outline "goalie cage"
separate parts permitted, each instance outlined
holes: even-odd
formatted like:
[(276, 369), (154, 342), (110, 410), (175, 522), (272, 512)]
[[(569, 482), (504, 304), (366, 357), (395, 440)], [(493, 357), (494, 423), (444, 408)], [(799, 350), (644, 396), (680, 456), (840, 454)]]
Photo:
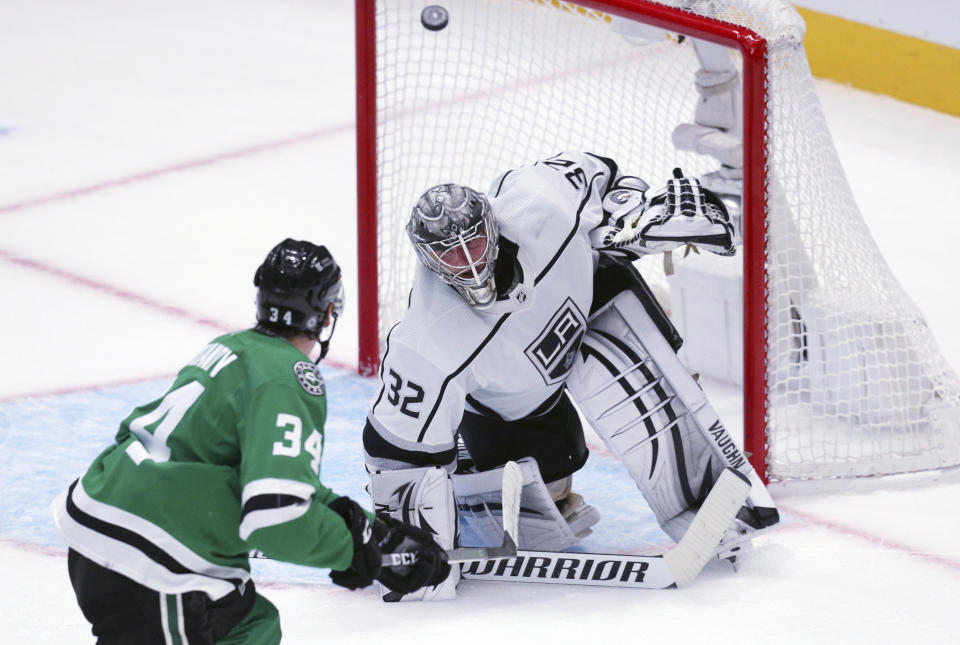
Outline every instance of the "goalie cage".
[[(696, 176), (719, 169), (713, 157), (678, 149), (671, 141), (674, 129), (691, 121), (700, 98), (693, 81), (701, 64), (693, 45), (697, 41), (723, 46), (739, 75), (742, 116), (729, 131), (742, 136), (743, 200), (739, 218), (744, 243), (736, 258), (702, 258), (681, 262), (677, 277), (665, 278), (656, 255), (640, 262), (641, 271), (679, 316), (691, 350), (696, 348), (696, 320), (734, 319), (734, 334), (711, 348), (738, 352), (732, 381), (742, 380), (744, 448), (765, 480), (849, 478), (953, 467), (960, 463), (960, 387), (918, 311), (887, 268), (853, 200), (822, 113), (802, 43), (804, 22), (792, 7), (776, 0), (676, 0), (658, 3), (635, 0), (572, 3), (553, 0), (446, 0), (444, 27), (420, 21), (426, 3), (412, 0), (356, 0), (360, 362), (361, 372), (374, 373), (388, 329), (402, 317), (416, 259), (402, 230), (414, 199), (428, 186), (451, 180), (484, 190), (501, 171), (568, 149), (595, 152), (616, 160), (624, 172), (640, 175), (654, 187), (664, 185), (675, 165)], [(735, 284), (729, 299), (697, 312), (674, 284), (686, 272)]]

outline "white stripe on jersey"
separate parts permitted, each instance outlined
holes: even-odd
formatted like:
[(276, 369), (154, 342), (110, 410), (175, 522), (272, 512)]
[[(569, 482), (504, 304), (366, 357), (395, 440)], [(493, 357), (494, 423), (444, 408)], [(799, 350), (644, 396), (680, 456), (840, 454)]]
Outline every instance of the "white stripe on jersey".
[[(134, 514), (93, 499), (83, 489), (82, 480), (78, 480), (73, 492), (72, 502), (82, 511), (96, 518), (131, 531), (143, 537), (167, 553), (186, 568), (201, 574), (218, 578), (248, 580), (250, 574), (245, 569), (219, 565), (201, 557), (162, 528)], [(62, 509), (62, 516), (69, 518), (66, 509), (66, 493), (62, 493), (63, 504), (55, 506), (55, 513)]]
[(304, 515), (310, 508), (311, 502), (307, 500), (301, 502), (280, 507), (253, 511), (245, 515), (239, 527), (239, 537), (245, 541), (256, 530), (294, 520)]
[(178, 631), (181, 638), (181, 643), (184, 645), (189, 645), (185, 632), (185, 620), (182, 602), (182, 595), (178, 594), (176, 598)]
[[(68, 513), (66, 503), (67, 491), (63, 491), (53, 502), (55, 524), (63, 539), (77, 552), (98, 564), (132, 579), (139, 583), (164, 593), (177, 594), (197, 590), (205, 592), (215, 601), (235, 590), (234, 584), (211, 573), (204, 575), (197, 573), (180, 574), (172, 572), (152, 559), (135, 547), (92, 530), (75, 521)], [(216, 570), (246, 582), (250, 576), (246, 570), (211, 565), (211, 571)], [(190, 552), (192, 561), (206, 562), (201, 558)], [(177, 552), (182, 552), (186, 547), (177, 542)], [(79, 507), (78, 496), (74, 494), (74, 501)], [(74, 490), (82, 490), (79, 481)], [(183, 559), (180, 563), (189, 568)]]
[(166, 645), (173, 645), (173, 634), (171, 630), (171, 626), (168, 605), (168, 598), (175, 598), (177, 630), (182, 645), (189, 645), (185, 632), (184, 615), (182, 601), (182, 594), (170, 595), (159, 593), (160, 608), (161, 616), (161, 630), (163, 634)]
[(167, 594), (158, 593), (160, 608), (160, 625), (164, 640), (164, 645), (173, 645), (172, 635), (170, 630), (169, 617), (167, 602)]

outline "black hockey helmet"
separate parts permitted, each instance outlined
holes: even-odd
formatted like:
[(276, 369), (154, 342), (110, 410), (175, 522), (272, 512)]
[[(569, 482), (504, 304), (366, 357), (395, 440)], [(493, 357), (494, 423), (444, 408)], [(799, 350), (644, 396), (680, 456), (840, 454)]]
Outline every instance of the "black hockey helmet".
[[(335, 324), (343, 309), (344, 295), (339, 266), (326, 248), (306, 241), (298, 241), (288, 238), (271, 250), (262, 264), (257, 268), (254, 278), (254, 284), (258, 289), (256, 298), (257, 320), (261, 325), (269, 329), (302, 332), (321, 341), (321, 359), (326, 355)], [(320, 337), (327, 311), (332, 304), (332, 320), (325, 338)]]

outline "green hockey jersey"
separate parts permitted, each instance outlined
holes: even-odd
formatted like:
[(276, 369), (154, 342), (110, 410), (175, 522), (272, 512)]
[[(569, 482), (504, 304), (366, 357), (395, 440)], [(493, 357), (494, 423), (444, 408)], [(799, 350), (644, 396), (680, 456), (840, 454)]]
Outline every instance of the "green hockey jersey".
[(54, 520), (61, 535), (72, 548), (98, 564), (169, 595), (200, 589), (216, 600), (249, 580), (248, 551), (258, 548), (271, 558), (311, 566), (345, 569), (350, 565), (354, 545), (344, 521), (326, 505), (338, 496), (319, 481), (326, 407), (325, 384), (314, 363), (287, 341), (250, 330), (223, 335), (208, 344), (192, 362), (181, 370), (162, 398), (135, 409), (121, 424), (114, 443), (100, 454), (87, 471), (53, 502)]

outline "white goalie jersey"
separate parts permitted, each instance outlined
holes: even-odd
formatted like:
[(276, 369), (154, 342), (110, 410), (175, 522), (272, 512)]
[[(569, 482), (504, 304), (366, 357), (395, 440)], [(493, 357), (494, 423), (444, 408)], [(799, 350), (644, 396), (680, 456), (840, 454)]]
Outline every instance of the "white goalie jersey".
[[(435, 467), (457, 470), (459, 430), (473, 462), (478, 457), (468, 436), (518, 439), (522, 426), (555, 409), (565, 390), (581, 405), (581, 413), (626, 466), (669, 536), (679, 541), (728, 462), (753, 489), (720, 548), (732, 552), (755, 531), (777, 523), (775, 507), (749, 463), (731, 443), (706, 397), (675, 355), (681, 341), (640, 278), (617, 279), (599, 254), (619, 255), (627, 259), (692, 243), (724, 256), (734, 252), (732, 227), (720, 199), (677, 170), (665, 189), (648, 198), (645, 181), (620, 174), (614, 161), (587, 153), (565, 153), (502, 174), (486, 195), (500, 235), (495, 277), (498, 298), (484, 306), (470, 305), (458, 291), (422, 265), (418, 266), (406, 316), (389, 332), (380, 373), (382, 385), (369, 411), (363, 441), (370, 472)], [(569, 491), (570, 460), (580, 456), (574, 440), (560, 459), (564, 469), (549, 462), (554, 453), (526, 452), (540, 472), (544, 511), (554, 511), (537, 525), (521, 522), (521, 546), (535, 543), (561, 549), (576, 543), (599, 517), (579, 496), (568, 517), (559, 510)], [(491, 535), (497, 531), (496, 508), (466, 494), (457, 502), (474, 529), (489, 525)], [(412, 515), (404, 498), (413, 488), (397, 487), (378, 505)], [(565, 482), (568, 487), (555, 498), (543, 484)], [(477, 460), (479, 480), (492, 467)], [(636, 272), (629, 262), (612, 260), (612, 264)], [(537, 439), (560, 444), (562, 434)], [(491, 421), (479, 425), (465, 410)], [(627, 450), (617, 440), (629, 430)], [(462, 488), (470, 470), (458, 474)]]
[(422, 266), (418, 267), (406, 314), (388, 335), (381, 371), (382, 386), (370, 410), (364, 436), (368, 467), (386, 469), (411, 465), (441, 465), (452, 468), (455, 461), (455, 437), (464, 409), (512, 421), (544, 411), (557, 400), (585, 331), (593, 294), (593, 274), (598, 256), (589, 233), (605, 222), (603, 199), (619, 175), (613, 161), (586, 153), (563, 154), (507, 172), (495, 181), (487, 195), (500, 229), (500, 264), (514, 259), (511, 284), (498, 284), (498, 300), (484, 309), (468, 306), (454, 289), (440, 281)]

